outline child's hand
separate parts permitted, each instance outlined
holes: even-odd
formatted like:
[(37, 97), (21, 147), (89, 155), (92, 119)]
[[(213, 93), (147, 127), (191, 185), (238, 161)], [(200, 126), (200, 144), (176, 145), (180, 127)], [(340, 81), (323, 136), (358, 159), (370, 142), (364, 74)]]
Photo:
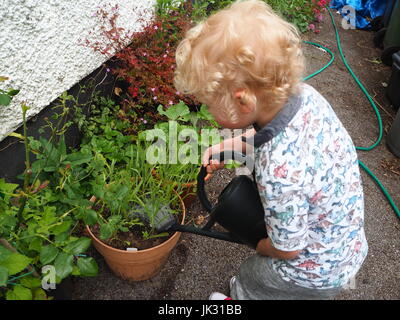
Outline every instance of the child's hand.
[(212, 173), (220, 169), (224, 168), (224, 163), (217, 160), (210, 160), (210, 157), (215, 154), (219, 154), (224, 151), (223, 150), (223, 143), (207, 148), (203, 156), (202, 162), (203, 166), (207, 166), (207, 173), (211, 174)]
[(212, 174), (213, 172), (224, 168), (224, 163), (222, 162), (220, 163), (216, 160), (211, 160), (210, 164), (207, 167), (207, 173)]
[(207, 167), (207, 172), (210, 173), (217, 170), (224, 168), (224, 163), (217, 160), (210, 160), (211, 155), (219, 154), (225, 150), (229, 150), (236, 151), (241, 153), (246, 152), (247, 145), (242, 140), (243, 136), (248, 138), (254, 136), (255, 132), (255, 129), (249, 129), (244, 134), (222, 141), (221, 143), (208, 148), (205, 152), (202, 159), (202, 164)]

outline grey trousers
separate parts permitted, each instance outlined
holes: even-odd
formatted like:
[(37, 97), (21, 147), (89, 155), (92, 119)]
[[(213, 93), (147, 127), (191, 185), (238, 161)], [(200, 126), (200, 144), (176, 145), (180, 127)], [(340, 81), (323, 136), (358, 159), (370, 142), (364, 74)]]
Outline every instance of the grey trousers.
[(244, 261), (240, 267), (239, 274), (232, 286), (230, 294), (233, 300), (326, 300), (331, 299), (341, 291), (341, 288), (325, 289), (314, 289), (302, 287), (289, 282), (282, 279), (278, 273), (272, 269), (272, 263), (270, 258), (256, 254)]

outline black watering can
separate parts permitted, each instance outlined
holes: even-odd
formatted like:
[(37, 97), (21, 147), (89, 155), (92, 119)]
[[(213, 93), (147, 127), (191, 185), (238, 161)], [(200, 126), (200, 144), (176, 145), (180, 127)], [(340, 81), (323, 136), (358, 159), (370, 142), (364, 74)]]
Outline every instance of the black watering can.
[[(160, 231), (171, 231), (188, 232), (218, 239), (247, 245), (255, 249), (260, 239), (268, 237), (264, 220), (264, 210), (256, 184), (250, 177), (242, 175), (236, 177), (227, 185), (219, 196), (217, 204), (212, 206), (206, 195), (204, 179), (207, 173), (206, 167), (202, 166), (197, 179), (197, 194), (202, 205), (210, 213), (210, 217), (204, 228), (199, 228), (181, 225), (175, 221), (171, 223), (164, 224), (162, 228), (156, 228)], [(229, 232), (218, 232), (211, 229), (217, 222)], [(247, 159), (243, 154), (232, 152), (232, 160)], [(219, 161), (224, 161), (224, 153), (219, 154)], [(214, 155), (209, 159), (216, 159), (218, 155)]]

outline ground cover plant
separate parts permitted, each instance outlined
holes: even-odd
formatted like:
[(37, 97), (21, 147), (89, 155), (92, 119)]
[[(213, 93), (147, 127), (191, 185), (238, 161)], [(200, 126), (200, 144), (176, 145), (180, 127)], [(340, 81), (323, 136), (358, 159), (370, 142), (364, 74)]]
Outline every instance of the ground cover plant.
[[(82, 153), (68, 154), (63, 135), (67, 125), (62, 119), (68, 112), (65, 103), (67, 97), (65, 94), (61, 100), (62, 111), (56, 124), (47, 123), (53, 133), (48, 141), (43, 138), (36, 140), (26, 135), (26, 113), (28, 109), (27, 105), (22, 105), (22, 110), (24, 122), (24, 135), (13, 134), (24, 142), (26, 154), (25, 162), (26, 168), (21, 177), (23, 181), (22, 185), (7, 183), (4, 179), (0, 180), (0, 297), (9, 300), (27, 300), (31, 299), (40, 300), (49, 299), (52, 294), (42, 289), (51, 289), (70, 275), (81, 276), (95, 276), (98, 272), (98, 266), (94, 259), (84, 254), (91, 244), (90, 239), (84, 236), (79, 228), (79, 222), (87, 213), (85, 209), (90, 201), (86, 202), (77, 195), (82, 177), (81, 165), (91, 160)], [(31, 161), (32, 154), (36, 155), (36, 160)]]

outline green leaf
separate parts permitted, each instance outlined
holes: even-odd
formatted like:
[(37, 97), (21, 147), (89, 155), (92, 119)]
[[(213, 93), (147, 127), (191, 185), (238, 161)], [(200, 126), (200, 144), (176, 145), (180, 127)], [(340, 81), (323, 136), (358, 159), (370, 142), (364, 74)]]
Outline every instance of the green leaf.
[(9, 132), (8, 136), (15, 137), (22, 140), (25, 140), (25, 137), (21, 134), (14, 132), (10, 133)]
[(57, 220), (57, 216), (56, 214), (57, 208), (53, 206), (46, 206), (43, 211), (41, 219), (38, 222), (39, 225), (48, 227), (50, 225), (56, 222)]
[(198, 117), (205, 120), (212, 121), (215, 119), (209, 111), (207, 106), (203, 104), (201, 107), (199, 112), (198, 113)]
[(4, 267), (0, 267), (0, 287), (2, 286), (6, 286), (8, 278), (8, 269)]
[(41, 288), (37, 288), (33, 290), (33, 300), (48, 300), (48, 298), (46, 292)]
[(72, 153), (68, 155), (65, 161), (65, 162), (69, 163), (73, 166), (76, 166), (81, 164), (88, 163), (93, 159), (93, 155), (91, 154), (84, 154), (80, 152), (76, 153)]
[(76, 255), (80, 254), (84, 252), (89, 248), (91, 243), (91, 239), (86, 237), (82, 237), (77, 240), (70, 243), (65, 247), (64, 248), (65, 251), (74, 255)]
[(12, 252), (4, 247), (5, 246), (0, 245), (0, 264), (3, 260), (4, 262), (12, 253)]
[(42, 284), (41, 281), (41, 279), (33, 277), (34, 276), (29, 276), (21, 278), (20, 283), (22, 285), (27, 288), (33, 289), (36, 288), (40, 288)]
[(59, 249), (52, 245), (48, 245), (43, 247), (40, 253), (40, 262), (44, 265), (46, 265), (52, 262), (57, 256), (59, 252)]
[(182, 101), (177, 104), (172, 106), (165, 111), (164, 110), (162, 105), (159, 105), (157, 109), (159, 113), (159, 114), (167, 116), (169, 120), (177, 120), (179, 117), (182, 120), (186, 119), (184, 117), (190, 114), (190, 112), (189, 107)]
[(6, 94), (0, 94), (0, 105), (4, 106), (8, 106), (9, 105), (11, 101), (11, 97)]
[(18, 273), (25, 269), (29, 264), (29, 263), (33, 260), (21, 254), (17, 253), (13, 253), (9, 256), (4, 261), (0, 261), (0, 267), (4, 267), (8, 269), (9, 275), (13, 275)]
[(98, 221), (98, 217), (97, 212), (91, 209), (85, 209), (84, 212), (83, 216), (83, 220), (85, 223), (86, 224), (90, 226), (94, 225)]
[(56, 244), (60, 244), (60, 245), (67, 241), (70, 235), (69, 236), (69, 232), (65, 232), (55, 236), (54, 241)]
[(120, 215), (115, 215), (111, 216), (108, 220), (110, 225), (115, 226), (117, 226), (121, 221), (123, 217)]
[(43, 245), (43, 239), (38, 237), (36, 237), (32, 239), (29, 244), (29, 250), (33, 250), (39, 252), (41, 252)]
[(10, 194), (12, 194), (14, 191), (18, 186), (18, 184), (14, 184), (8, 183), (3, 179), (0, 179), (0, 198), (4, 198), (5, 202), (8, 202), (11, 197)]
[(6, 299), (9, 300), (32, 300), (32, 294), (31, 290), (24, 287), (20, 285), (15, 285), (17, 286), (14, 286), (13, 290), (7, 291), (6, 295)]
[(66, 136), (62, 135), (60, 141), (59, 140), (58, 150), (61, 156), (64, 157), (68, 154), (67, 153), (65, 141), (65, 137)]
[(66, 231), (69, 230), (70, 227), (72, 223), (72, 221), (65, 221), (60, 224), (52, 228), (51, 227), (51, 232), (55, 235), (57, 235)]
[(101, 159), (98, 155), (97, 153), (95, 158), (90, 162), (89, 167), (94, 169), (95, 171), (99, 171), (103, 170), (107, 162), (106, 161), (102, 156)]
[(115, 199), (121, 200), (128, 194), (130, 190), (127, 186), (123, 185), (120, 185), (114, 195)]
[(111, 238), (115, 230), (114, 229), (110, 224), (106, 224), (102, 223), (100, 226), (100, 238), (103, 240)]
[(10, 90), (9, 90), (7, 94), (10, 96), (14, 96), (18, 94), (18, 93), (21, 91), (16, 89), (12, 89)]
[(82, 276), (97, 276), (98, 274), (98, 266), (96, 262), (92, 257), (87, 257), (89, 258), (78, 258), (77, 265)]
[(55, 261), (54, 266), (56, 271), (56, 275), (62, 280), (63, 279), (70, 275), (73, 270), (73, 255), (71, 254), (65, 253), (63, 252), (59, 254), (58, 255)]
[(80, 272), (79, 268), (75, 265), (73, 266), (73, 270), (71, 274), (75, 276), (80, 276)]

